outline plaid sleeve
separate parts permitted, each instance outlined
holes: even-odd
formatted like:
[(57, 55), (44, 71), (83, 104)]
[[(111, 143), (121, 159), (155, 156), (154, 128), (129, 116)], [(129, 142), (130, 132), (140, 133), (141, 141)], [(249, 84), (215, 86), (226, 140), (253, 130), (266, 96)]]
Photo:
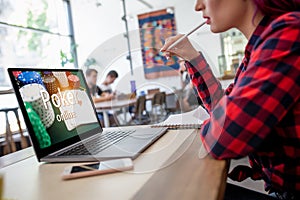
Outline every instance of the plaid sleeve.
[(218, 103), (220, 99), (224, 94), (224, 92), (220, 83), (213, 74), (210, 67), (201, 53), (200, 52), (200, 56), (190, 62), (185, 63), (188, 71), (190, 75), (191, 80), (197, 91), (197, 92), (203, 103), (208, 112), (212, 111), (214, 106)]
[[(271, 131), (287, 113), (290, 108), (300, 99), (300, 20), (290, 19), (286, 19), (271, 24), (271, 29), (263, 33), (257, 41), (250, 58), (248, 62), (248, 66), (242, 70), (230, 94), (223, 96), (216, 105), (211, 113), (211, 118), (205, 121), (203, 127), (200, 131), (200, 136), (205, 147), (212, 156), (218, 159), (238, 158), (248, 155), (259, 147)], [(211, 92), (206, 92), (205, 95), (213, 94), (217, 87), (215, 83)], [(197, 75), (197, 81), (204, 81), (200, 77), (201, 71)], [(201, 89), (208, 90), (206, 87)], [(207, 84), (208, 87), (212, 85)]]

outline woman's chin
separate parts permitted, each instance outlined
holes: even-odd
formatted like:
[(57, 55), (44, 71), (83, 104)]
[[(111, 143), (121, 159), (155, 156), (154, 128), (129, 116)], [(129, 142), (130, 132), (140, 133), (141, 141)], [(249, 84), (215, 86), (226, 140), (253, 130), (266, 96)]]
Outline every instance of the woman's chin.
[(220, 33), (225, 31), (227, 30), (224, 30), (219, 27), (215, 26), (211, 24), (210, 27), (211, 32), (216, 33)]
[(211, 32), (216, 33), (218, 32), (218, 30), (215, 26), (211, 25), (210, 24), (210, 28)]

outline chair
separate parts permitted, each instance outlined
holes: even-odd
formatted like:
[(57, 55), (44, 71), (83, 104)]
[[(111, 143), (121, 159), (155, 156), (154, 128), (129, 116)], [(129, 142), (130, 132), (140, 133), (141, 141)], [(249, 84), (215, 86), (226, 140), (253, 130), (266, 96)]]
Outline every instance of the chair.
[(133, 110), (132, 123), (136, 125), (142, 125), (149, 124), (151, 120), (146, 110), (146, 97), (144, 96), (139, 96), (137, 100), (135, 106)]
[(14, 113), (17, 120), (17, 124), (19, 129), (19, 133), (21, 137), (20, 136), (21, 141), (20, 141), (22, 149), (27, 148), (29, 145), (27, 140), (25, 136), (24, 135), (23, 130), (22, 130), (18, 112), (19, 107), (15, 107), (13, 108), (6, 108), (0, 109), (0, 112), (4, 112), (5, 114), (6, 127), (5, 140), (3, 152), (4, 155), (10, 153), (17, 151), (16, 144), (14, 139), (13, 134), (11, 130), (8, 115), (9, 112), (13, 112)]
[(165, 113), (166, 103), (166, 93), (164, 92), (158, 92), (154, 94), (152, 101), (152, 107), (151, 111), (152, 117), (153, 122), (158, 122), (162, 120), (164, 120)]
[(166, 95), (166, 105), (165, 109), (167, 113), (167, 115), (174, 114), (178, 113), (179, 109), (179, 100), (178, 96), (174, 93), (175, 94)]
[(224, 200), (248, 200), (252, 199), (259, 200), (275, 200), (275, 198), (268, 196), (270, 195), (265, 194), (252, 190), (232, 184), (228, 183), (226, 184), (226, 188), (224, 196)]
[[(135, 106), (130, 106), (127, 108), (123, 107), (118, 110), (114, 110), (113, 112), (113, 116), (117, 126), (125, 126), (131, 123), (132, 121), (130, 118), (130, 114), (132, 113), (132, 108)], [(125, 100), (136, 99), (136, 93), (131, 93), (125, 94), (123, 93), (117, 96), (117, 100)], [(129, 119), (131, 120), (127, 121), (127, 119)]]

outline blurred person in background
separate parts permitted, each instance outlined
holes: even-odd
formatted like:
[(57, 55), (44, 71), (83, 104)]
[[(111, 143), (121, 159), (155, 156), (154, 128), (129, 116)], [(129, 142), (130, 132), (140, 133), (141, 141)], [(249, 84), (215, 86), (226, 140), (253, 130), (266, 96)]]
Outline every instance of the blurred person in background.
[(118, 73), (114, 70), (110, 70), (106, 76), (105, 80), (99, 85), (99, 87), (102, 91), (110, 94), (114, 94), (114, 93), (111, 86), (115, 81), (118, 77)]
[[(98, 75), (98, 71), (95, 69), (87, 69), (86, 72), (86, 78), (87, 84), (89, 88), (90, 93), (92, 97), (93, 102), (96, 103), (113, 100), (115, 96), (113, 93), (104, 92), (97, 84)], [(104, 127), (103, 114), (99, 112), (98, 115), (98, 117), (101, 123), (102, 127)], [(109, 119), (112, 124), (116, 123), (115, 122), (115, 121), (112, 114), (109, 113)]]

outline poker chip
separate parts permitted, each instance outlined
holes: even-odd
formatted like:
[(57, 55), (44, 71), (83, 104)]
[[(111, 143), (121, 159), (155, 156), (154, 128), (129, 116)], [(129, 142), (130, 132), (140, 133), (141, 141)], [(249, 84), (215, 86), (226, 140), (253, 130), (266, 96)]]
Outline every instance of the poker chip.
[(42, 71), (42, 74), (45, 75), (43, 76), (52, 75), (52, 72), (50, 71)]
[(24, 101), (28, 102), (32, 102), (38, 100), (40, 98), (41, 98), (40, 90), (44, 90), (46, 89), (39, 84), (34, 84), (36, 83), (32, 84), (26, 85), (20, 88), (20, 92)]
[(24, 102), (26, 102), (30, 104), (34, 110), (39, 116), (43, 124), (46, 128), (48, 128), (54, 123), (55, 117), (54, 111), (52, 105), (49, 100), (44, 103), (44, 102), (40, 92), (41, 90), (45, 90), (45, 88), (39, 84), (33, 83), (35, 84), (32, 84), (26, 85), (20, 88), (20, 92)]
[(46, 88), (50, 95), (51, 96), (52, 94), (56, 94), (58, 91), (58, 84), (55, 77), (51, 75), (47, 75), (43, 77), (44, 84)]
[(52, 72), (52, 73), (58, 81), (61, 88), (65, 88), (69, 87), (69, 84), (66, 72)]
[(64, 72), (66, 73), (67, 77), (70, 75), (71, 75), (73, 74), (69, 71)]
[(51, 146), (51, 139), (48, 133), (39, 116), (35, 111), (29, 102), (25, 102), (25, 107), (28, 114), (29, 119), (31, 123), (36, 137), (39, 144), (40, 148), (45, 148)]
[(23, 72), (21, 71), (14, 71), (12, 72), (15, 78), (19, 78), (17, 77)]
[(78, 76), (72, 74), (68, 76), (69, 85), (71, 89), (78, 89), (80, 86), (80, 80)]
[(20, 86), (22, 86), (35, 83), (39, 84), (43, 86), (44, 86), (43, 81), (40, 74), (38, 72), (32, 71), (27, 71), (20, 73), (17, 78), (18, 82), (19, 80)]

